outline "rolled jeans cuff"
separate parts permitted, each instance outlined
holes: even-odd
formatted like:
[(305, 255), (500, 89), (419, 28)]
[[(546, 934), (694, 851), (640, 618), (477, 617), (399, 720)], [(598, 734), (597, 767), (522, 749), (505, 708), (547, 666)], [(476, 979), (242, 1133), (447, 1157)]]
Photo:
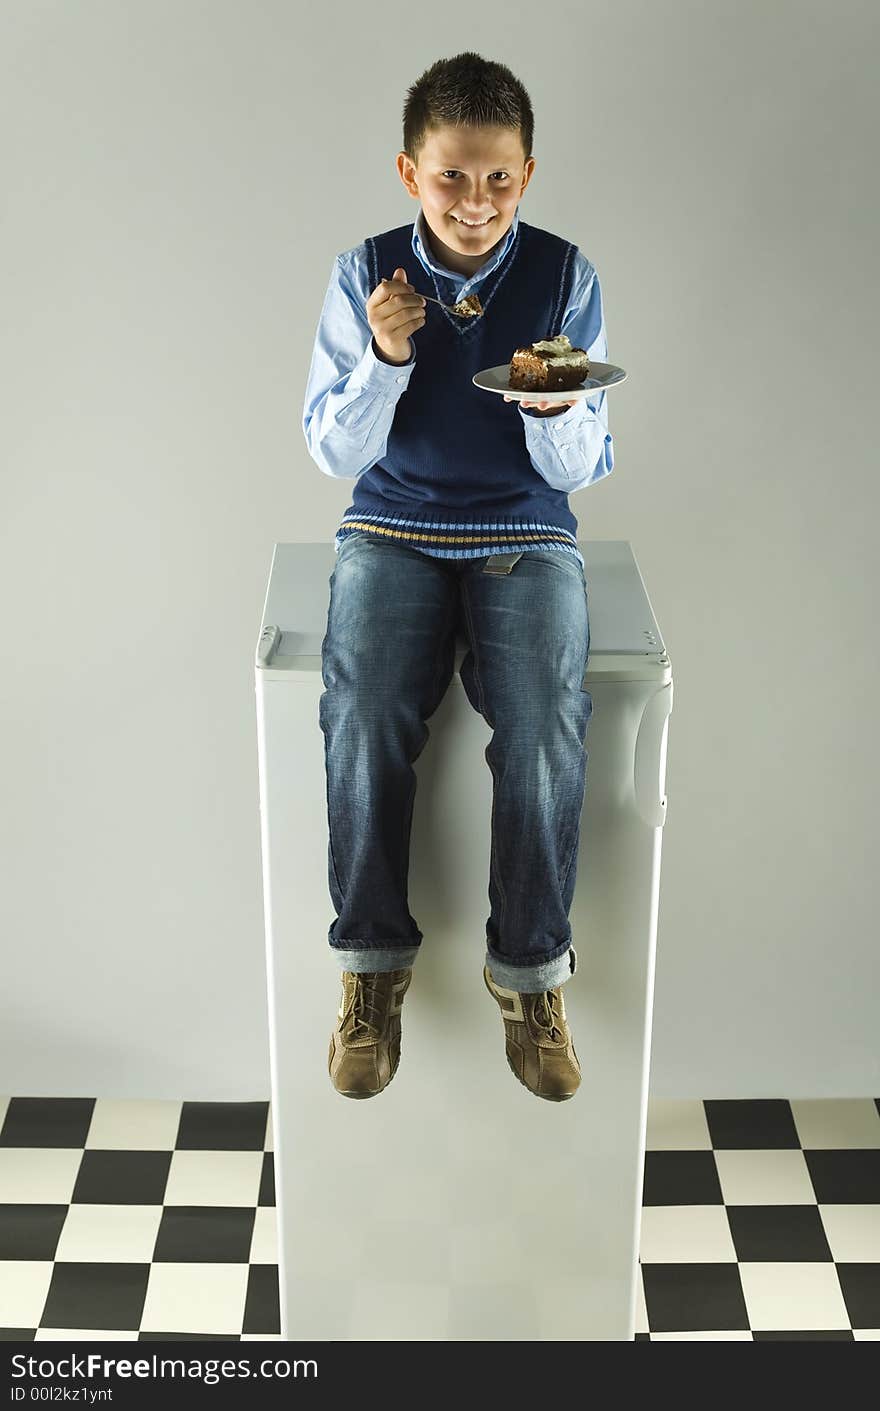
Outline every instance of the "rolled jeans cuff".
[(486, 964), (490, 974), (497, 985), (519, 993), (539, 993), (559, 987), (574, 974), (577, 963), (576, 951), (571, 945), (568, 950), (553, 960), (534, 966), (517, 966), (501, 961), (486, 951)]
[(382, 973), (412, 967), (418, 952), (418, 946), (399, 948), (362, 947), (355, 949), (347, 949), (334, 945), (330, 948), (339, 961), (340, 970), (352, 973)]

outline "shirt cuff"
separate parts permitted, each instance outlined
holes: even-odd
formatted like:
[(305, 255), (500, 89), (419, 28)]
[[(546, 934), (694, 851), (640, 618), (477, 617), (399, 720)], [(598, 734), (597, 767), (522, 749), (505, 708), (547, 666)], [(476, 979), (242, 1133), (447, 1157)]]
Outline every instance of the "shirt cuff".
[(415, 352), (414, 345), (410, 339), (411, 353), (410, 361), (403, 364), (394, 364), (385, 360), (378, 354), (374, 345), (375, 340), (371, 338), (359, 365), (359, 370), (363, 372), (365, 378), (374, 381), (378, 379), (386, 379), (390, 382), (397, 380), (408, 379), (415, 364)]
[(552, 416), (541, 415), (536, 409), (524, 408), (519, 404), (520, 415), (533, 422), (541, 422), (552, 429), (556, 427), (570, 427), (582, 420), (587, 419), (596, 415), (587, 405), (587, 399), (584, 398), (567, 407), (560, 414)]

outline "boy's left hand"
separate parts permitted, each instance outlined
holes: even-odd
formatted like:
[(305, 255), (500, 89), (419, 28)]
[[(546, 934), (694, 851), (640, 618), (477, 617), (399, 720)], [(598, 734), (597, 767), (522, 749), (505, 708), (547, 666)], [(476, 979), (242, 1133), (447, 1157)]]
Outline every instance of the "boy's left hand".
[(574, 406), (577, 402), (574, 400), (563, 402), (549, 402), (545, 400), (534, 401), (529, 401), (524, 399), (512, 398), (505, 394), (504, 398), (505, 402), (514, 401), (518, 401), (521, 406), (525, 408), (535, 408), (542, 411), (551, 409), (559, 411), (567, 407)]

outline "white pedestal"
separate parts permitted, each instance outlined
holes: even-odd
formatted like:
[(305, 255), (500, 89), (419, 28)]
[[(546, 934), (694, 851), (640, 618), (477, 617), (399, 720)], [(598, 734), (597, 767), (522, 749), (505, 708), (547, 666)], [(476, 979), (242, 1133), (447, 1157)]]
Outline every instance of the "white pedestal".
[(376, 1098), (356, 1103), (335, 1093), (327, 1072), (328, 1045), (340, 997), (339, 970), (326, 938), (334, 916), (327, 884), (327, 827), (323, 740), (318, 718), (323, 640), (334, 557), (333, 544), (276, 544), (257, 654), (256, 682), (282, 1336), (294, 1340), (632, 1340), (644, 1158), (668, 718), (673, 672), (628, 542), (583, 541), (592, 646), (585, 684), (593, 697), (577, 881), (571, 921), (579, 968), (565, 988), (566, 1008), (584, 1078), (576, 1097), (562, 1105), (539, 1100), (520, 1085), (507, 1067), (501, 1015), (483, 984), (492, 784), (484, 753), (492, 732), (467, 700), (458, 673), (465, 646), (460, 641), (455, 673), (418, 761), (410, 864), (410, 909), (425, 937), (402, 1013), (402, 1058), (393, 1082)]

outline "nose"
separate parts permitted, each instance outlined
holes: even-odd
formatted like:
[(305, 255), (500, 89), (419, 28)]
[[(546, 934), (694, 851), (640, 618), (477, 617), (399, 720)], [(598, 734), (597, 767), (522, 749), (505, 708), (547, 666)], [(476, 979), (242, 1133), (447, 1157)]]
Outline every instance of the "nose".
[(470, 182), (466, 183), (467, 199), (473, 203), (472, 209), (478, 212), (482, 209), (485, 214), (490, 214), (492, 209), (493, 195), (493, 185), (487, 181), (482, 188), (479, 182), (475, 183)]
[(490, 217), (494, 212), (494, 204), (488, 199), (471, 196), (472, 204), (459, 207), (459, 213), (466, 219), (478, 221)]

